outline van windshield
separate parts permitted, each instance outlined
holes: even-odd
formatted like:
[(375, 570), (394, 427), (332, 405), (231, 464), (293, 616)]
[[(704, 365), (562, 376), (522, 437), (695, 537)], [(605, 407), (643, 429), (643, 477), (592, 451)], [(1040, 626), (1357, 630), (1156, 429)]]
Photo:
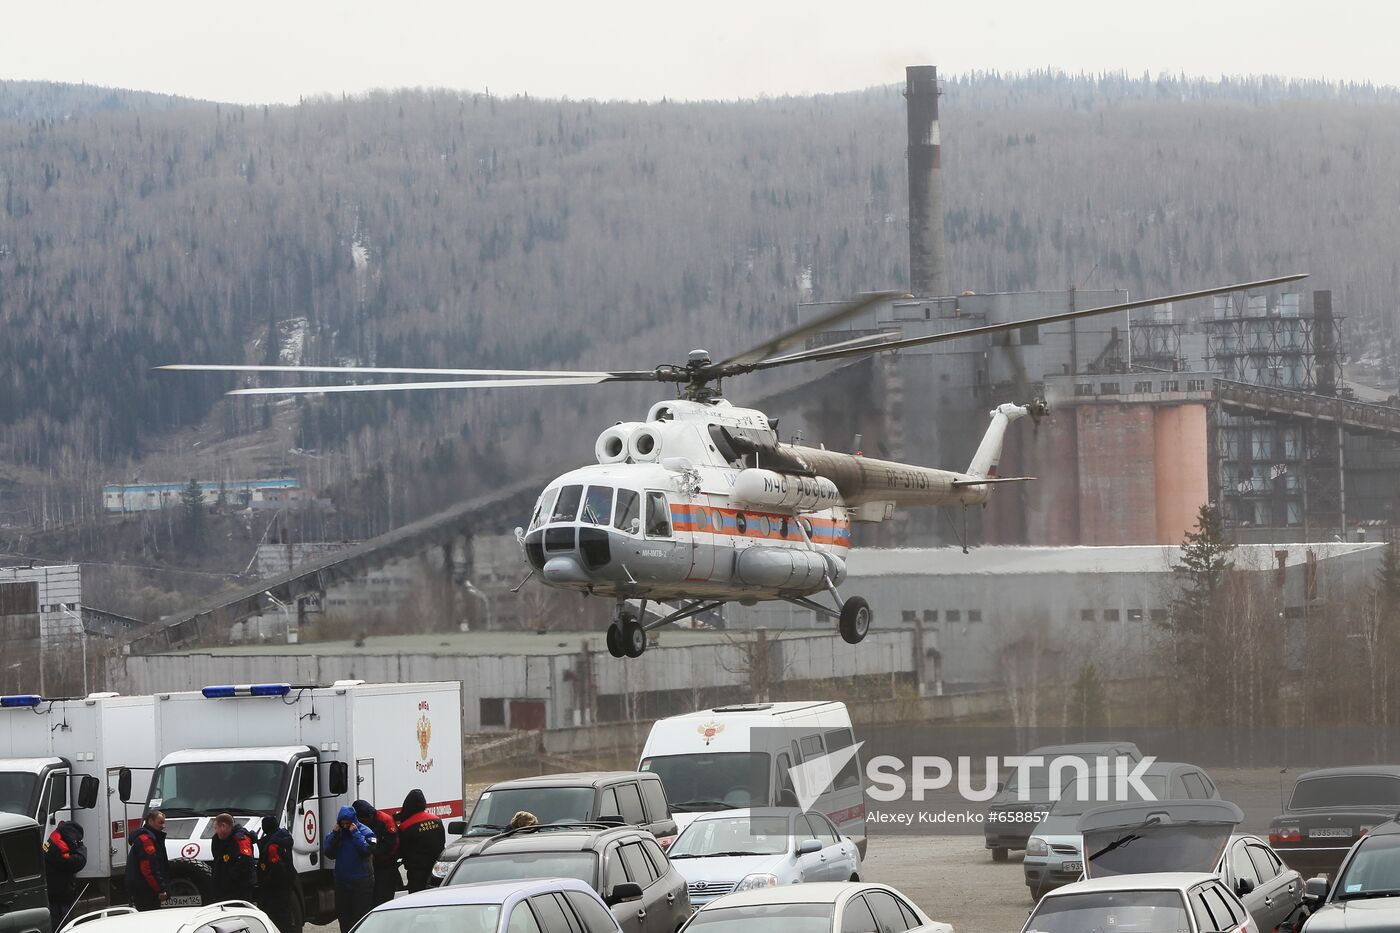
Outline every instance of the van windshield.
[(286, 797), (289, 766), (285, 761), (227, 761), (187, 762), (160, 766), (153, 777), (150, 807), (162, 809), (168, 817), (214, 815), (225, 811), (238, 816), (278, 816)]
[(0, 772), (0, 811), (20, 815), (33, 816), (29, 811), (32, 804), (37, 775), (27, 772)]
[(660, 777), (673, 812), (705, 812), (725, 809), (769, 806), (769, 754), (759, 752), (735, 752), (731, 753), (699, 753), (648, 758), (641, 763), (640, 770), (654, 772)]

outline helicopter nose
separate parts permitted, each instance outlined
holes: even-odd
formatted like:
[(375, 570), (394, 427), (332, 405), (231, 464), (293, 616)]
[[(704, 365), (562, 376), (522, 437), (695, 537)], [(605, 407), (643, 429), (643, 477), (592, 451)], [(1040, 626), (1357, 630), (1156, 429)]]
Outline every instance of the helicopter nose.
[(544, 564), (543, 573), (546, 580), (553, 583), (590, 583), (590, 577), (578, 563), (571, 557), (558, 556), (550, 559)]

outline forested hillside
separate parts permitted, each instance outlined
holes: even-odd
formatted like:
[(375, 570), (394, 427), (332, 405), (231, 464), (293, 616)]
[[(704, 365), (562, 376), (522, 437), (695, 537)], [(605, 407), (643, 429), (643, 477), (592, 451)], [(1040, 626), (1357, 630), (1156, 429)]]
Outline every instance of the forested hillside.
[[(233, 378), (150, 373), (150, 366), (171, 361), (358, 363), (365, 365), (642, 368), (682, 358), (694, 346), (731, 351), (787, 324), (806, 284), (817, 300), (907, 284), (903, 99), (897, 86), (838, 96), (710, 104), (572, 102), (422, 90), (258, 109), (14, 82), (0, 86), (0, 475), (26, 494), (45, 488), (45, 519), (71, 522), (98, 514), (103, 480), (187, 480), (192, 462), (208, 476), (244, 471), (240, 448), (272, 449), (346, 511), (346, 533), (371, 534), (479, 489), (488, 480), (587, 459), (600, 428), (639, 411), (655, 390), (521, 390), (273, 403), (222, 400)], [(958, 290), (1124, 286), (1136, 296), (1298, 270), (1314, 273), (1309, 286), (1332, 288), (1352, 330), (1373, 345), (1393, 333), (1400, 276), (1400, 98), (1388, 89), (1263, 81), (1212, 82), (987, 75), (947, 81), (941, 108), (950, 283)], [(201, 462), (189, 437), (220, 451)]]

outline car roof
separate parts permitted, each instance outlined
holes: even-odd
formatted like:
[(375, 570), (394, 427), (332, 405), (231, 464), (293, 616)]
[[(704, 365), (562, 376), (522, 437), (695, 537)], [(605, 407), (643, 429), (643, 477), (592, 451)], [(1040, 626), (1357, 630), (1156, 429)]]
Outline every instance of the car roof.
[[(198, 926), (228, 916), (262, 915), (261, 909), (249, 904), (223, 902), (209, 905), (185, 907), (166, 907), (157, 912), (138, 912), (120, 908), (121, 912), (105, 916), (97, 916), (72, 928), (74, 932), (100, 929), (106, 933), (150, 933), (153, 927), (158, 930), (178, 930)], [(82, 919), (82, 914), (72, 920)]]
[(753, 808), (736, 808), (696, 814), (691, 824), (708, 821), (757, 817), (785, 817), (790, 818), (803, 813), (799, 808), (773, 807), (755, 807)]
[(574, 890), (593, 893), (593, 889), (579, 879), (559, 878), (480, 882), (431, 888), (403, 896), (375, 907), (374, 912), (428, 906), (487, 904), (501, 904), (546, 892), (564, 890)]
[(1135, 743), (1124, 741), (1113, 741), (1112, 742), (1080, 743), (1042, 746), (1030, 750), (1026, 755), (1042, 755), (1050, 753), (1064, 754), (1069, 753), (1096, 752), (1118, 748), (1131, 747), (1136, 748)]
[(641, 778), (660, 780), (656, 775), (644, 772), (622, 771), (596, 771), (555, 774), (501, 781), (490, 786), (486, 792), (490, 792), (506, 789), (536, 787), (584, 786), (596, 787)]
[(31, 827), (38, 828), (37, 822), (31, 818), (21, 815), (4, 812), (0, 812), (0, 832), (8, 831), (25, 827)]
[(1400, 766), (1384, 765), (1368, 765), (1364, 766), (1353, 766), (1319, 769), (1307, 772), (1299, 776), (1298, 781), (1313, 779), (1338, 776), (1367, 775), (1400, 777)]
[[(864, 882), (816, 882), (765, 888), (729, 894), (710, 902), (703, 909), (723, 907), (735, 907), (758, 904), (796, 904), (803, 903), (834, 904), (860, 891), (875, 889), (900, 893), (886, 885)], [(900, 895), (905, 901), (909, 900), (906, 896)]]
[(616, 840), (634, 837), (654, 838), (648, 831), (633, 826), (621, 826), (605, 829), (550, 829), (543, 831), (529, 831), (485, 838), (473, 849), (465, 853), (465, 857), (522, 852), (552, 851), (557, 852), (590, 851)]
[(1143, 890), (1186, 890), (1202, 883), (1219, 880), (1217, 875), (1203, 872), (1159, 872), (1124, 875), (1116, 875), (1089, 879), (1069, 884), (1045, 895), (1046, 898), (1078, 893)]

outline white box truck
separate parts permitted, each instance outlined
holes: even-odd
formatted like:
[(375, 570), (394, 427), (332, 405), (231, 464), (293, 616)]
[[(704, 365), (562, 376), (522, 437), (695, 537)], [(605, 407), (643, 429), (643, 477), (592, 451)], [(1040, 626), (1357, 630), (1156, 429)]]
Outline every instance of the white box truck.
[(683, 829), (697, 814), (744, 807), (799, 806), (789, 769), (827, 754), (845, 758), (811, 809), (822, 813), (865, 854), (865, 802), (858, 750), (847, 756), (839, 753), (856, 745), (849, 714), (843, 703), (828, 701), (799, 701), (724, 706), (659, 720), (653, 725), (643, 749), (638, 769), (659, 774), (678, 825)]
[(123, 803), (117, 791), (121, 769), (150, 762), (154, 757), (154, 699), (98, 692), (82, 698), (44, 698), (36, 695), (0, 696), (0, 810), (34, 818), (46, 837), (60, 820), (71, 820), (81, 825), (88, 854), (87, 865), (78, 876), (83, 903), (121, 900), (128, 820), (139, 811)]
[[(167, 854), (170, 860), (170, 906), (191, 906), (209, 902), (213, 816), (226, 811), (251, 832), (261, 832), (261, 818), (271, 815), (290, 830), (295, 841), (294, 861), (301, 878), (306, 922), (324, 922), (334, 916), (333, 863), (321, 853), (321, 842), (341, 807), (362, 798), (379, 809), (398, 810), (409, 790), (422, 789), (432, 813), (450, 819), (463, 813), (460, 683), (376, 684), (342, 680), (326, 688), (277, 684), (213, 686), (196, 692), (155, 695), (155, 753), (142, 812), (159, 807), (166, 815)], [(130, 772), (122, 796), (130, 800)]]

